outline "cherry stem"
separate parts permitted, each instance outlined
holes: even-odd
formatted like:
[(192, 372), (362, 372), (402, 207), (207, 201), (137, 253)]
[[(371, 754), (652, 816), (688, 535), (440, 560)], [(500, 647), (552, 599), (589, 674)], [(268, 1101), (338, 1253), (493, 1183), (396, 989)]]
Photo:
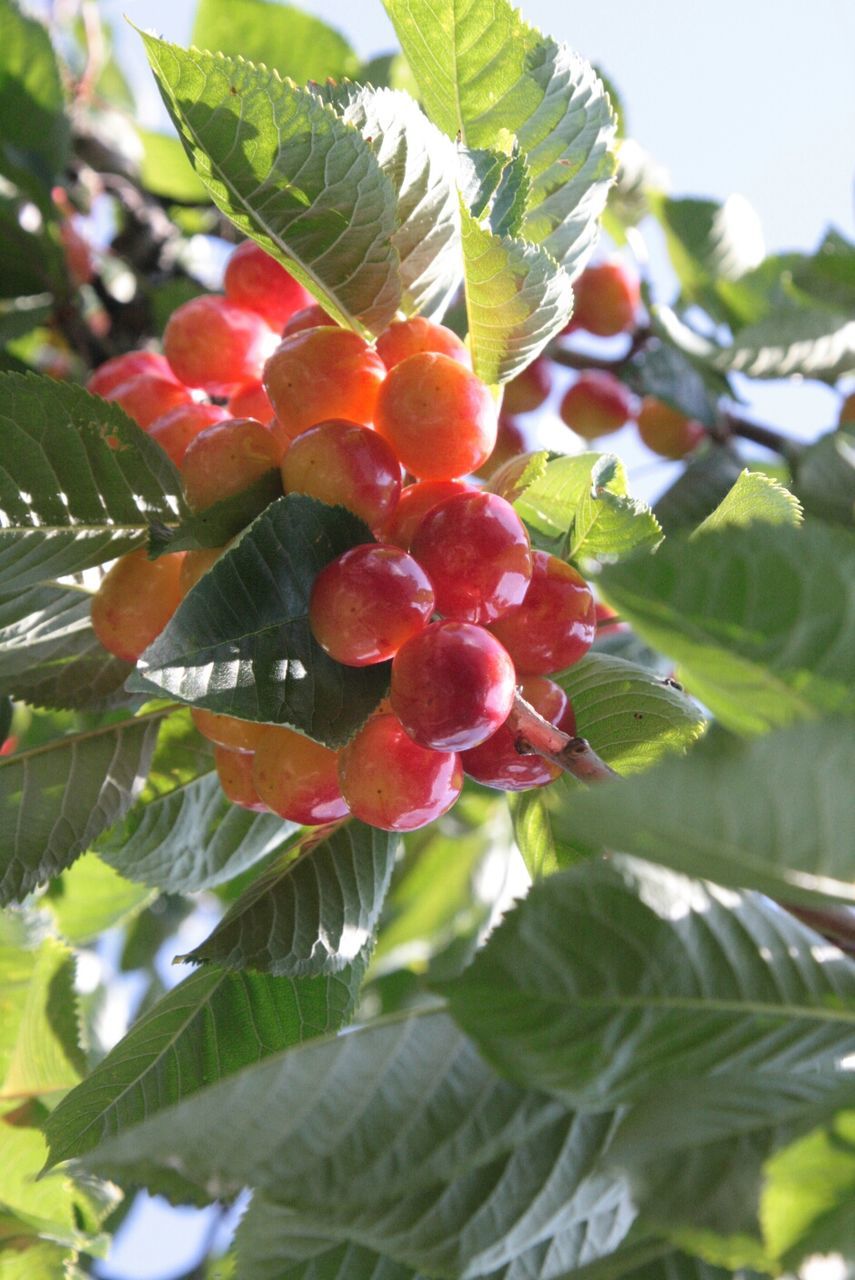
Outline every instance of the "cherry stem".
[(517, 692), (507, 723), (514, 736), (516, 749), (522, 754), (535, 753), (557, 765), (561, 770), (586, 783), (610, 780), (619, 777), (596, 753), (585, 738), (571, 737), (546, 720)]

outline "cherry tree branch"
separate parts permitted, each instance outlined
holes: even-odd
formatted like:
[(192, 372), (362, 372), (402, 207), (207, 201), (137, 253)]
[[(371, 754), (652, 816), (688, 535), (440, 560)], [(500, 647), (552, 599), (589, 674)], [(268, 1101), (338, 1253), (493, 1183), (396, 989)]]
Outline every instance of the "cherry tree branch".
[(586, 783), (609, 780), (619, 777), (596, 753), (585, 738), (571, 737), (546, 720), (517, 692), (507, 724), (515, 739), (516, 750), (522, 754), (535, 753), (552, 762), (565, 772)]

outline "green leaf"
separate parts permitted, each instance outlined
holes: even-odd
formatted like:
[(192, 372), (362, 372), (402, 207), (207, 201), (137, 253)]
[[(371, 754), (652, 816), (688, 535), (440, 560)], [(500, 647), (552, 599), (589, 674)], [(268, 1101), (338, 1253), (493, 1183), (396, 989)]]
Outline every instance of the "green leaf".
[(847, 628), (855, 606), (855, 541), (847, 533), (810, 522), (800, 529), (758, 523), (746, 529), (726, 528), (687, 542), (668, 540), (653, 557), (603, 569), (601, 583), (609, 601), (654, 648), (677, 660), (689, 689), (728, 727), (737, 732), (757, 732), (804, 717), (853, 706), (852, 690), (855, 685), (855, 648), (848, 643)]
[(43, 24), (24, 15), (12, 0), (1, 0), (0, 5), (0, 117), (3, 121), (3, 137), (0, 146), (0, 170), (15, 183), (29, 190), (43, 207), (49, 207), (49, 187), (63, 174), (69, 155), (70, 132), (59, 68), (47, 30)]
[[(514, 837), (531, 878), (535, 882), (557, 871), (563, 860), (559, 860), (549, 809), (537, 789), (508, 796), (513, 823)], [(572, 855), (565, 860), (571, 862)]]
[(795, 463), (795, 491), (808, 514), (851, 527), (855, 524), (855, 432), (842, 428), (821, 437), (798, 457)]
[(741, 373), (749, 377), (774, 379), (797, 376), (834, 381), (845, 374), (855, 371), (855, 323), (847, 312), (789, 307), (774, 312), (759, 321), (740, 330), (731, 345), (722, 350), (715, 358), (715, 365), (720, 371)]
[(351, 1016), (365, 965), (360, 959), (334, 977), (299, 980), (245, 973), (229, 973), (213, 967), (193, 973), (143, 1016), (77, 1088), (53, 1111), (44, 1127), (50, 1147), (49, 1165), (89, 1151), (107, 1137), (118, 1134), (247, 1066), (300, 1041), (338, 1029)]
[(57, 880), (43, 901), (56, 920), (57, 929), (67, 941), (76, 946), (92, 942), (108, 929), (129, 922), (157, 896), (154, 891), (124, 878), (93, 854), (87, 853)]
[(142, 544), (150, 519), (172, 524), (184, 509), (179, 474), (163, 451), (117, 407), (72, 385), (36, 375), (1, 374), (0, 379), (0, 427), (4, 442), (0, 474), (0, 592), (8, 596), (31, 584), (98, 565)]
[(157, 525), (149, 526), (149, 554), (152, 559), (173, 552), (225, 546), (282, 494), (281, 472), (271, 468), (245, 489), (186, 517), (176, 528)]
[(517, 152), (505, 163), (496, 191), (492, 206), (490, 218), (491, 229), (499, 236), (518, 236), (522, 230), (531, 192), (531, 176), (524, 154)]
[(236, 900), (208, 938), (180, 960), (191, 963), (215, 963), (227, 969), (248, 969), (297, 978), (338, 972), (372, 941), (387, 892), (398, 847), (398, 836), (352, 821), (310, 832), (289, 848)]
[(0, 600), (0, 689), (10, 691), (17, 699), (40, 707), (101, 709), (130, 705), (140, 700), (124, 692), (124, 683), (133, 667), (107, 653), (93, 633), (90, 616), (91, 594), (84, 589), (52, 583), (26, 589), (17, 596)]
[(507, 381), (527, 366), (555, 335), (565, 327), (572, 310), (572, 290), (569, 278), (545, 249), (522, 240), (497, 235), (471, 215), (461, 201), (462, 243), (466, 302), (473, 367), (477, 375), (489, 385)]
[(601, 1176), (596, 1167), (611, 1132), (611, 1116), (575, 1117), (544, 1095), (523, 1091), (498, 1079), (443, 1013), (429, 1010), (415, 1016), (378, 1021), (345, 1035), (277, 1055), (102, 1144), (85, 1163), (124, 1177), (131, 1172), (150, 1186), (174, 1186), (174, 1163), (202, 1194), (227, 1194), (248, 1182), (281, 1207), (275, 1245), (286, 1259), (307, 1239), (350, 1241), (428, 1274), (449, 1277), (497, 1274), (520, 1258), (518, 1275), (532, 1275), (547, 1254), (555, 1277), (612, 1252), (628, 1232), (634, 1214), (621, 1181)]
[(740, 1085), (748, 1079), (753, 1090), (766, 1074), (810, 1072), (833, 1077), (851, 1041), (855, 1024), (855, 963), (833, 948), (817, 956), (817, 934), (759, 896), (735, 894), (645, 865), (590, 860), (537, 886), (505, 918), (465, 973), (439, 986), (453, 1016), (499, 1070), (513, 1080), (557, 1094), (567, 1105), (598, 1111), (643, 1099), (649, 1091), (684, 1080), (703, 1093), (708, 1076), (729, 1084), (732, 1105), (738, 1105)]
[(95, 847), (101, 859), (130, 880), (156, 886), (168, 893), (199, 892), (230, 880), (276, 850), (297, 828), (272, 814), (257, 814), (234, 805), (226, 799), (215, 773), (211, 771), (133, 808), (124, 820), (100, 836)]
[(0, 759), (0, 904), (21, 899), (35, 887), (69, 866), (102, 831), (121, 818), (133, 802), (147, 774), (163, 712), (154, 713), (52, 741), (43, 746)]
[(693, 537), (730, 526), (743, 527), (760, 521), (766, 524), (797, 527), (803, 519), (801, 505), (791, 492), (782, 485), (760, 472), (754, 472), (744, 469), (733, 486), (715, 509), (696, 529)]
[(650, 201), (652, 209), (664, 228), (668, 250), (685, 295), (688, 299), (705, 300), (705, 287), (720, 279), (733, 281), (760, 264), (766, 254), (762, 229), (756, 213), (743, 196), (733, 195), (721, 204), (715, 201), (691, 198), (677, 199), (661, 196)]
[(237, 58), (185, 50), (150, 36), (142, 37), (163, 97), (193, 165), (215, 204), (244, 232), (285, 265), (337, 321), (367, 335), (380, 332), (394, 316), (401, 299), (400, 268), (393, 239), (396, 229), (396, 195), (370, 144), (311, 91), (300, 89), (274, 72)]
[(38, 943), (38, 928), (28, 928), (23, 941), (8, 934), (0, 922), (0, 1000), (3, 1010), (3, 1021), (0, 1033), (0, 1103), (47, 1095), (66, 1090), (76, 1084), (85, 1072), (85, 1062), (78, 1044), (77, 1000), (74, 988), (74, 958), (66, 946), (49, 937)]
[(691, 531), (716, 509), (743, 472), (740, 460), (728, 449), (716, 447), (708, 449), (688, 461), (676, 480), (659, 498), (654, 507), (655, 514), (667, 536), (682, 531)]
[(766, 1179), (761, 1206), (761, 1218), (765, 1240), (772, 1255), (788, 1266), (795, 1266), (810, 1254), (840, 1253), (847, 1257), (855, 1256), (855, 1219), (852, 1214), (855, 1201), (855, 1109), (839, 1113), (830, 1122), (773, 1155), (765, 1167)]
[(721, 884), (759, 890), (781, 900), (817, 905), (817, 899), (855, 903), (855, 862), (851, 842), (851, 722), (844, 720), (805, 723), (746, 742), (733, 739), (696, 748), (685, 760), (667, 760), (643, 776), (570, 796), (552, 815), (559, 837), (577, 839), (644, 857), (690, 875), (709, 877)]
[(293, 493), (269, 506), (232, 549), (223, 554), (186, 598), (157, 640), (146, 650), (128, 687), (159, 693), (240, 718), (286, 724), (331, 747), (340, 747), (352, 736), (387, 692), (388, 664), (349, 669), (333, 661), (317, 645), (308, 625), (308, 601), (313, 580), (322, 567), (352, 546), (373, 540), (366, 526), (351, 513)]
[[(50, 221), (52, 210), (44, 210), (45, 224), (35, 232), (28, 231), (20, 224), (21, 199), (5, 196), (0, 196), (0, 298), (14, 300), (32, 297), (63, 290), (67, 279), (65, 266), (54, 222)], [(20, 336), (30, 332), (34, 326), (28, 326)]]
[(471, 148), (500, 149), (510, 154), (517, 141), (532, 181), (521, 233), (525, 240), (539, 245), (574, 278), (582, 269), (596, 240), (597, 225), (614, 171), (614, 121), (606, 90), (591, 66), (576, 54), (526, 24), (507, 0), (478, 0), (463, 7), (452, 0), (383, 0), (415, 77), (428, 115), (450, 136)]
[(345, 38), (337, 31), (319, 19), (289, 4), (269, 3), (264, 0), (200, 0), (195, 15), (192, 43), (199, 48), (225, 53), (262, 63), (301, 84), (311, 80), (322, 82), (328, 78), (338, 80), (355, 76), (359, 68), (359, 59)]
[(191, 204), (208, 203), (207, 189), (195, 172), (179, 140), (173, 136), (139, 128), (138, 132), (143, 148), (140, 176), (145, 189), (156, 196)]

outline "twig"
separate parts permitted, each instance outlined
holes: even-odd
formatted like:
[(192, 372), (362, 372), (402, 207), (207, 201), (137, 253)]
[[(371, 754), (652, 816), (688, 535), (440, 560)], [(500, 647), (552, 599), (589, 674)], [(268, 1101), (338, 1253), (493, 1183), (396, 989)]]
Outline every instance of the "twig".
[(648, 345), (653, 336), (652, 330), (645, 326), (637, 329), (634, 333), (629, 347), (622, 356), (609, 358), (591, 356), (570, 350), (556, 343), (547, 348), (546, 354), (549, 359), (562, 366), (581, 371), (592, 369), (617, 373), (627, 365), (641, 351)]
[(790, 903), (778, 902), (785, 910), (832, 942), (848, 955), (855, 955), (855, 909), (843, 906), (809, 907)]
[(735, 436), (754, 442), (782, 456), (788, 461), (796, 460), (803, 451), (803, 446), (789, 438), (776, 428), (756, 423), (730, 411), (723, 411), (720, 416), (718, 428), (710, 433), (716, 439), (723, 443)]
[(546, 720), (517, 692), (507, 724), (515, 738), (516, 750), (522, 754), (536, 753), (583, 782), (605, 781), (619, 776), (598, 756), (585, 738), (571, 737)]

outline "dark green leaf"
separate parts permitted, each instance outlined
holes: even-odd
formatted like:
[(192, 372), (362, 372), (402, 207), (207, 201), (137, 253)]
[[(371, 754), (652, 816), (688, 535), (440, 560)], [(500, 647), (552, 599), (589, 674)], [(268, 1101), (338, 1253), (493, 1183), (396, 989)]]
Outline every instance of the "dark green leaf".
[(11, 698), (6, 694), (0, 697), (0, 748), (4, 745), (6, 741), (9, 737), (13, 718), (13, 706)]
[(855, 323), (849, 313), (818, 309), (807, 309), (790, 306), (772, 313), (755, 323), (740, 330), (729, 347), (724, 348), (715, 359), (715, 366), (722, 372), (739, 372), (749, 377), (774, 379), (797, 376), (834, 381), (845, 374), (855, 371)]
[(52, 741), (46, 745), (0, 759), (0, 903), (20, 900), (35, 887), (67, 867), (105, 829), (124, 815), (140, 790), (148, 770), (163, 711)]
[[(25, 230), (19, 220), (20, 202), (0, 195), (0, 299), (17, 299), (36, 296), (61, 288), (65, 278), (64, 264), (58, 242), (45, 228), (35, 233)], [(28, 326), (24, 332), (29, 332), (32, 326)]]
[(42, 23), (23, 15), (13, 0), (0, 0), (0, 117), (3, 121), (3, 135), (0, 144), (0, 170), (15, 183), (29, 190), (43, 206), (49, 205), (49, 189), (65, 168), (68, 157), (70, 134), (59, 68), (47, 30)]
[(161, 691), (185, 701), (240, 718), (286, 724), (332, 747), (340, 747), (351, 737), (383, 697), (388, 685), (388, 664), (349, 669), (331, 660), (314, 641), (308, 623), (308, 601), (313, 580), (321, 568), (353, 545), (371, 541), (370, 531), (351, 513), (293, 493), (269, 506), (232, 549), (222, 555), (181, 605), (162, 634), (146, 652), (128, 686), (145, 691)]
[(337, 31), (316, 17), (289, 4), (269, 3), (264, 0), (199, 0), (191, 42), (199, 48), (235, 55), (264, 64), (302, 85), (310, 80), (322, 82), (329, 78), (337, 80), (356, 76), (359, 66), (359, 59), (345, 38)]
[(690, 298), (704, 297), (704, 287), (719, 279), (730, 280), (737, 279), (762, 261), (765, 253), (762, 230), (756, 213), (742, 196), (734, 195), (721, 204), (712, 200), (660, 197), (652, 201), (652, 208), (664, 228), (671, 260), (686, 296)]
[(398, 836), (352, 821), (308, 833), (286, 851), (238, 898), (209, 937), (181, 960), (192, 963), (214, 963), (229, 969), (251, 969), (294, 978), (338, 972), (371, 943), (390, 882), (398, 845)]
[(842, 428), (823, 436), (801, 454), (795, 461), (795, 491), (808, 514), (851, 527), (855, 524), (855, 432)]
[(155, 524), (150, 527), (149, 550), (152, 558), (178, 551), (220, 547), (228, 543), (282, 494), (281, 474), (277, 469), (271, 469), (256, 480), (251, 486), (200, 511), (189, 515), (175, 528)]
[(82, 570), (115, 557), (143, 543), (148, 521), (175, 522), (184, 508), (178, 472), (163, 451), (116, 406), (89, 394), (79, 387), (32, 375), (4, 374), (0, 376), (0, 427), (4, 442), (0, 481), (0, 591), (5, 597), (31, 584)]

